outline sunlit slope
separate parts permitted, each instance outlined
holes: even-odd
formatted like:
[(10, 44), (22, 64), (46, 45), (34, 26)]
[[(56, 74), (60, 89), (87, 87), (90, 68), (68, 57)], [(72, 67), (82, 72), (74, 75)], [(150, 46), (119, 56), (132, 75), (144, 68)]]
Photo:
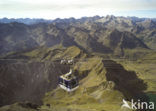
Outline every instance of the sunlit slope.
[(122, 93), (114, 89), (114, 82), (108, 81), (107, 81), (105, 76), (106, 72), (105, 68), (103, 66), (102, 59), (97, 57), (95, 58), (86, 59), (78, 62), (77, 62), (74, 68), (76, 70), (75, 73), (78, 73), (79, 78), (81, 78), (79, 87), (76, 91), (69, 93), (58, 87), (58, 88), (53, 91), (47, 93), (44, 99), (43, 99), (45, 106), (42, 106), (42, 108), (46, 108), (46, 104), (50, 104), (52, 107), (52, 109), (61, 109), (68, 110), (66, 109), (85, 111), (95, 111), (93, 110), (101, 111), (105, 109), (115, 111), (119, 110), (122, 103), (122, 99), (123, 97)]
[[(138, 55), (134, 56), (135, 55), (131, 56), (131, 59), (115, 60), (120, 63), (124, 66), (124, 68), (128, 70), (132, 70), (136, 72), (137, 76), (142, 79), (147, 83), (148, 87), (146, 91), (147, 92), (156, 92), (156, 68), (155, 70), (156, 62), (156, 53), (154, 52), (147, 52), (149, 53), (145, 52), (145, 51), (139, 54), (139, 51), (137, 51), (138, 53)], [(132, 59), (135, 58), (134, 60)], [(137, 57), (138, 56), (140, 57)]]
[[(50, 92), (48, 92), (43, 100), (44, 104), (41, 109), (45, 109), (49, 110), (54, 108), (55, 110), (61, 108), (67, 110), (79, 110), (86, 111), (84, 110), (91, 111), (119, 111), (121, 110), (122, 100), (124, 98), (129, 100), (133, 98), (134, 99), (141, 98), (142, 96), (145, 100), (147, 98), (146, 97), (143, 92), (146, 88), (147, 87), (143, 80), (139, 79), (136, 74), (136, 73), (132, 71), (128, 71), (121, 66), (123, 65), (118, 64), (115, 62), (111, 60), (101, 60), (103, 59), (98, 57), (94, 56), (96, 57), (87, 58), (81, 61), (78, 61), (75, 65), (74, 69), (80, 79), (80, 85), (78, 89), (76, 91), (69, 93), (58, 87), (58, 88)], [(50, 104), (50, 108), (45, 105)], [(138, 96), (140, 95), (141, 97)]]

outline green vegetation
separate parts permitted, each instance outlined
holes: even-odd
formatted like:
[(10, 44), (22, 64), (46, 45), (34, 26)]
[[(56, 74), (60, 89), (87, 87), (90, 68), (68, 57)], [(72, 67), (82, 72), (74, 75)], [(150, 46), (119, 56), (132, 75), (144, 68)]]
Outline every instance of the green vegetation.
[[(115, 88), (116, 84), (116, 83), (112, 81), (108, 81), (106, 74), (108, 74), (108, 68), (107, 70), (105, 65), (104, 67), (103, 59), (108, 58), (106, 59), (110, 58), (123, 66), (125, 70), (130, 71), (135, 71), (135, 72), (139, 78), (143, 80), (147, 85), (148, 86), (145, 92), (153, 92), (156, 90), (155, 73), (155, 65), (150, 65), (149, 59), (144, 59), (148, 57), (151, 59), (155, 59), (155, 54), (153, 51), (145, 49), (137, 49), (131, 50), (125, 49), (125, 59), (113, 59), (113, 56), (109, 55), (106, 56), (106, 54), (95, 53), (91, 55), (85, 53), (81, 50), (75, 46), (73, 46), (66, 48), (61, 46), (58, 46), (54, 47), (41, 47), (37, 49), (30, 51), (22, 53), (18, 53), (19, 55), (23, 55), (28, 57), (31, 62), (32, 60), (39, 61), (55, 61), (61, 58), (69, 59), (72, 58), (76, 60), (75, 64), (73, 66), (74, 72), (79, 75), (80, 81), (80, 85), (78, 89), (76, 91), (69, 93), (58, 87), (54, 90), (47, 92), (44, 98), (43, 99), (43, 103), (44, 103), (39, 110), (42, 111), (58, 111), (56, 110), (63, 111), (70, 110), (75, 111), (73, 110), (86, 111), (121, 111), (122, 99), (125, 98), (125, 92), (127, 96), (131, 93), (129, 91), (125, 90), (123, 95), (123, 90), (119, 91), (119, 90)], [(138, 82), (134, 80), (130, 84), (134, 84)], [(152, 64), (156, 63), (153, 60)]]
[[(156, 94), (154, 93), (147, 93), (148, 98), (149, 96), (149, 101), (156, 103)], [(155, 109), (155, 110), (152, 111), (156, 111), (156, 109), (156, 105), (154, 109)]]
[[(143, 52), (144, 54), (141, 53), (142, 51), (141, 49), (141, 52), (140, 51), (136, 51), (136, 53), (132, 53), (136, 55), (135, 58), (135, 60), (133, 57), (129, 59), (114, 59), (114, 60), (123, 65), (126, 70), (135, 71), (138, 77), (145, 81), (146, 84), (147, 82), (148, 87), (146, 91), (147, 92), (155, 92), (156, 90), (156, 75), (155, 77), (156, 72), (155, 68), (156, 64), (156, 53), (151, 51), (148, 51), (146, 54), (144, 50)], [(129, 55), (132, 54), (130, 51)], [(138, 53), (138, 56), (135, 54)]]
[(16, 104), (8, 105), (4, 106), (0, 108), (0, 111), (37, 111), (37, 110), (30, 107), (24, 107), (19, 104), (20, 103), (14, 103)]
[[(119, 111), (121, 110), (122, 100), (124, 98), (123, 94), (119, 91), (114, 89), (114, 83), (112, 82), (108, 82), (105, 75), (106, 73), (106, 71), (104, 67), (102, 62), (102, 58), (96, 57), (91, 57), (93, 58), (83, 59), (85, 60), (82, 59), (76, 63), (74, 69), (78, 71), (79, 76), (82, 77), (79, 88), (76, 91), (69, 93), (58, 87), (58, 88), (54, 90), (47, 93), (46, 94), (43, 100), (44, 104), (41, 108), (42, 109), (46, 108), (49, 109), (49, 110), (54, 108), (55, 109), (59, 110), (64, 108), (64, 110), (69, 109), (73, 111), (77, 110), (82, 111)], [(50, 104), (51, 108), (49, 108), (45, 105)], [(87, 74), (87, 75), (84, 74), (88, 73)]]

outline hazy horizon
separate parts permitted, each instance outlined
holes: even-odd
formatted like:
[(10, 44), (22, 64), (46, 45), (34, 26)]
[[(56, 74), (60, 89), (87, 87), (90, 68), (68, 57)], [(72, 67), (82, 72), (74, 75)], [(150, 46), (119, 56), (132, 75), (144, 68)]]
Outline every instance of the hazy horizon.
[(1, 12), (0, 18), (5, 18), (3, 17), (12, 18), (38, 18), (49, 19), (64, 18), (68, 18), (72, 17), (76, 18), (87, 17), (91, 17), (96, 15), (103, 16), (110, 15), (127, 17), (128, 16), (135, 16), (141, 18), (156, 18), (156, 1), (154, 0), (134, 0), (136, 1), (130, 0), (114, 0), (116, 1), (110, 0), (95, 0), (97, 1), (89, 0), (68, 0), (64, 1), (60, 0), (25, 0), (6, 0), (4, 1), (0, 1), (0, 14)]
[(19, 17), (15, 18), (11, 17), (0, 17), (0, 19), (5, 19), (3, 18), (12, 19), (40, 19), (49, 20), (62, 19), (68, 19), (72, 18), (76, 19), (80, 19), (84, 17), (93, 17), (97, 16), (102, 17), (110, 16), (121, 17), (126, 17), (124, 18), (130, 17), (143, 18), (152, 19), (156, 19), (156, 17), (146, 17), (132, 16), (126, 16), (118, 15), (114, 15), (110, 14), (112, 15), (106, 15), (102, 16), (98, 15), (89, 16), (75, 17), (68, 17), (60, 18), (62, 17), (54, 18), (43, 18), (41, 17), (37, 18), (33, 17), (35, 18), (31, 17)]

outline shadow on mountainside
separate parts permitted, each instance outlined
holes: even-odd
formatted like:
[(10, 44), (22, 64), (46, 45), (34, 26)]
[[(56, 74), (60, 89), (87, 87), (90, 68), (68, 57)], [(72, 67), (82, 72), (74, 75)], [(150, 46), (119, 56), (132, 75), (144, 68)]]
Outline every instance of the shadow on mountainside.
[(122, 92), (124, 96), (125, 96), (127, 100), (131, 100), (132, 99), (136, 100), (140, 99), (142, 101), (148, 101), (148, 99), (144, 92), (143, 91), (147, 89), (147, 85), (143, 80), (139, 79), (134, 71), (128, 71), (125, 69), (124, 68), (121, 64), (116, 63), (115, 61), (109, 60), (103, 60), (104, 65), (107, 71), (106, 75), (106, 79), (109, 81), (113, 81), (115, 84), (115, 89), (116, 89)]
[(42, 104), (42, 98), (45, 94), (46, 92), (56, 88), (57, 87), (59, 75), (66, 73), (69, 71), (69, 66), (65, 65), (61, 65), (60, 63), (54, 62), (34, 62), (30, 63), (22, 62), (11, 61), (11, 62), (6, 61), (2, 62), (0, 60), (0, 106), (16, 103), (14, 102), (25, 102), (25, 101), (34, 103), (39, 105)]

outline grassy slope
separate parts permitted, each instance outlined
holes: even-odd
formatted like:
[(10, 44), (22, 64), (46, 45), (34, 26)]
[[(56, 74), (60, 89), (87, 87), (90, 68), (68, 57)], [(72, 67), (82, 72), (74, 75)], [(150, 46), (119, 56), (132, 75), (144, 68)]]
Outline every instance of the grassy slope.
[[(71, 110), (90, 111), (94, 110), (101, 111), (103, 110), (108, 111), (120, 111), (121, 109), (122, 100), (124, 97), (120, 91), (116, 90), (115, 90), (112, 84), (108, 83), (105, 76), (106, 72), (105, 68), (103, 67), (102, 58), (101, 58), (97, 56), (91, 57), (86, 59), (86, 54), (82, 53), (77, 47), (73, 46), (66, 49), (58, 48), (43, 48), (34, 50), (30, 52), (24, 53), (24, 55), (29, 57), (33, 59), (36, 59), (44, 61), (45, 60), (54, 60), (62, 58), (74, 58), (78, 60), (74, 66), (74, 70), (77, 70), (80, 77), (85, 77), (80, 81), (80, 85), (79, 89), (74, 92), (70, 93), (68, 93), (58, 87), (56, 90), (48, 92), (43, 100), (44, 101), (44, 105), (42, 106), (41, 110), (60, 110), (58, 111)], [(117, 61), (119, 62), (128, 70), (133, 70), (137, 72), (138, 72), (139, 68), (136, 71), (133, 66), (135, 65), (128, 61), (123, 60), (125, 61)], [(130, 53), (133, 59), (134, 54), (136, 54), (137, 50), (133, 50), (133, 52), (128, 52)], [(52, 107), (47, 107), (46, 104), (51, 104)], [(140, 75), (139, 77), (143, 79)]]
[(14, 103), (16, 104), (8, 105), (4, 106), (0, 108), (0, 111), (36, 111), (38, 110), (28, 107), (23, 107), (17, 103)]
[(117, 60), (116, 58), (116, 61), (123, 65), (125, 69), (130, 70), (132, 70), (136, 72), (138, 77), (142, 79), (148, 84), (148, 88), (147, 88), (146, 92), (156, 92), (156, 68), (155, 70), (156, 62), (156, 52), (149, 50), (131, 50), (133, 51), (127, 50), (127, 55), (129, 55), (129, 59)]
[[(30, 58), (30, 60), (37, 60), (42, 61), (49, 60), (51, 61), (64, 58), (73, 58), (77, 60), (75, 65), (74, 66), (74, 70), (78, 71), (78, 73), (80, 77), (84, 77), (80, 82), (80, 87), (75, 91), (71, 93), (68, 93), (58, 87), (58, 88), (54, 90), (47, 93), (43, 99), (44, 104), (41, 108), (40, 110), (43, 111), (71, 111), (69, 110), (75, 111), (73, 110), (82, 111), (121, 111), (122, 100), (124, 97), (122, 93), (117, 90), (114, 89), (114, 83), (112, 82), (107, 82), (105, 74), (106, 74), (106, 70), (103, 65), (102, 60), (103, 59), (97, 56), (91, 57), (86, 59), (87, 55), (84, 53), (78, 48), (74, 46), (70, 47), (66, 49), (61, 47), (53, 48), (47, 48), (41, 47), (43, 48), (33, 50), (33, 51), (23, 53), (21, 54)], [(147, 81), (148, 87), (147, 92), (152, 91), (156, 91), (155, 74), (155, 61), (156, 53), (152, 52), (145, 53), (145, 55), (138, 59), (140, 53), (144, 53), (146, 51), (142, 50), (133, 50), (133, 52), (127, 50), (127, 54), (133, 58), (133, 57), (137, 57), (137, 61), (121, 60), (115, 60), (118, 62), (123, 65), (126, 70), (131, 70), (136, 72), (139, 78), (143, 79), (146, 83)], [(149, 64), (151, 64), (151, 60), (145, 59), (148, 58), (153, 59), (152, 61), (152, 65)], [(50, 108), (45, 104), (50, 104), (51, 106)], [(135, 56), (137, 51), (137, 56)]]
[[(46, 108), (48, 109), (45, 104), (49, 104), (53, 107), (52, 108), (60, 109), (63, 108), (74, 111), (74, 110), (87, 111), (120, 111), (121, 109), (122, 99), (124, 98), (122, 94), (118, 91), (114, 89), (113, 84), (108, 82), (105, 77), (106, 71), (100, 58), (94, 57), (96, 58), (91, 58), (86, 60), (77, 62), (74, 68), (78, 70), (79, 71), (79, 75), (84, 74), (85, 74), (86, 71), (89, 71), (89, 73), (87, 77), (83, 78), (80, 82), (80, 87), (75, 91), (71, 93), (68, 93), (62, 89), (59, 88), (59, 87), (55, 90), (47, 93), (44, 99), (43, 98), (44, 104), (42, 107), (42, 109)], [(51, 108), (49, 109), (50, 111), (51, 109)]]
[(72, 46), (68, 48), (63, 47), (60, 45), (53, 47), (46, 48), (48, 47), (41, 47), (31, 51), (23, 53), (20, 53), (20, 55), (25, 56), (28, 58), (30, 59), (28, 60), (43, 61), (41, 62), (48, 61), (54, 61), (64, 59), (69, 59), (73, 58), (73, 59), (78, 57), (81, 56), (79, 57), (84, 56), (82, 57), (83, 59), (86, 55), (87, 54), (82, 54), (83, 52), (78, 48), (74, 46)]

